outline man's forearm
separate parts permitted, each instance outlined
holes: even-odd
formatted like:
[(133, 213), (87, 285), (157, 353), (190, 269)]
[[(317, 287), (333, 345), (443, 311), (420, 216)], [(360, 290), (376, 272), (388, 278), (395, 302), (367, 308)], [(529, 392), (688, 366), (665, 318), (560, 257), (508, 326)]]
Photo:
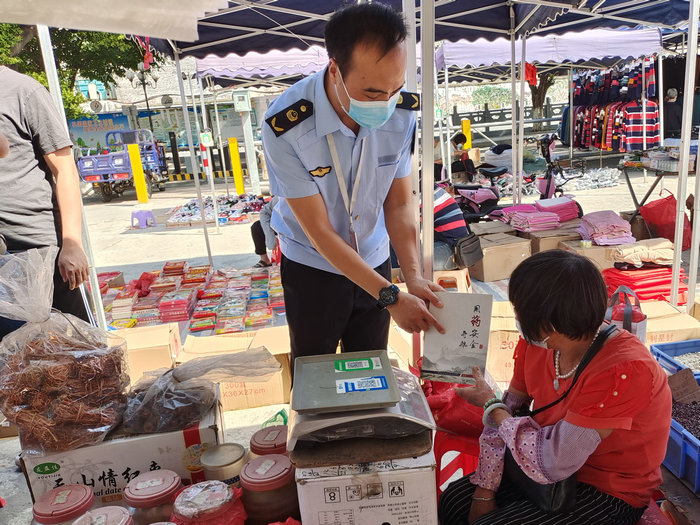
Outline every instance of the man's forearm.
[(79, 182), (79, 178), (70, 147), (49, 154), (45, 156), (55, 178), (57, 203), (60, 212), (63, 244), (67, 242), (72, 242), (82, 246), (82, 205)]
[(387, 230), (394, 250), (398, 258), (404, 279), (408, 280), (421, 276), (420, 269), (419, 252), (417, 242), (417, 237), (416, 220), (413, 212), (410, 206), (402, 206), (387, 210), (385, 207), (385, 221)]

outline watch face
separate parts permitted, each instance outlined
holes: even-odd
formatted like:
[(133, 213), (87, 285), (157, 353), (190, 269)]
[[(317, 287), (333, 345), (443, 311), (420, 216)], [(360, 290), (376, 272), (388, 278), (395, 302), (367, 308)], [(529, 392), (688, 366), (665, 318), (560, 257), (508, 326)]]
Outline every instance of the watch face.
[(379, 298), (382, 303), (386, 305), (390, 305), (396, 302), (397, 297), (398, 293), (398, 289), (394, 286), (381, 289), (379, 293)]

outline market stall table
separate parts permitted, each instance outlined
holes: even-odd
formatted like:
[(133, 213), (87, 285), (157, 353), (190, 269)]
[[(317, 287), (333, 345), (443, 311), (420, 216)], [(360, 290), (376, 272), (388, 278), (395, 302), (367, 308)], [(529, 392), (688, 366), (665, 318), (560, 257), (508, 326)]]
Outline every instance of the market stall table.
[[(640, 208), (645, 205), (647, 201), (661, 181), (666, 177), (677, 177), (679, 172), (660, 170), (649, 168), (632, 168), (625, 166), (619, 166), (618, 168), (622, 173), (625, 179), (635, 207), (635, 210), (629, 218), (628, 220), (631, 224), (640, 212)], [(644, 169), (653, 173), (655, 177), (649, 189), (641, 200), (638, 199), (631, 182), (629, 171), (632, 170), (640, 171)], [(649, 229), (648, 225), (645, 225), (649, 231), (650, 237), (654, 237), (652, 233)], [(689, 171), (689, 175), (695, 173)]]

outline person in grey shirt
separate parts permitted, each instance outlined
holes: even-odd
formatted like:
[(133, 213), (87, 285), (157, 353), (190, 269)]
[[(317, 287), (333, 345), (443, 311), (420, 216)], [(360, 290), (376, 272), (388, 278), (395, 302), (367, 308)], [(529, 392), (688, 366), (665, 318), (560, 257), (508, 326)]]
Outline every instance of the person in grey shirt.
[[(72, 152), (72, 144), (65, 125), (54, 106), (47, 90), (34, 79), (0, 65), (0, 135), (4, 135), (9, 147), (6, 156), (0, 160), (0, 233), (4, 236), (8, 253), (51, 246), (59, 246), (55, 269), (53, 306), (59, 310), (70, 313), (87, 320), (87, 314), (78, 286), (88, 279), (88, 262), (82, 246), (81, 201), (78, 175)], [(0, 338), (4, 335), (0, 324)]]
[(255, 247), (255, 253), (261, 257), (254, 267), (266, 267), (271, 265), (271, 261), (267, 253), (268, 250), (272, 251), (276, 246), (277, 240), (277, 236), (270, 224), (273, 210), (280, 197), (274, 196), (271, 200), (264, 205), (260, 211), (259, 220), (254, 222), (251, 226), (251, 235), (253, 239)]

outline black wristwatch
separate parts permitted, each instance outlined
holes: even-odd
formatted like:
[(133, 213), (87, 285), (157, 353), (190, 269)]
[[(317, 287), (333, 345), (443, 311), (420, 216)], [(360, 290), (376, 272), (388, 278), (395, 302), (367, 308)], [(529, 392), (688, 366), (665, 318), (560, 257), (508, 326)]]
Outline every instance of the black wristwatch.
[(389, 306), (394, 304), (398, 301), (399, 291), (398, 287), (392, 284), (379, 290), (379, 298), (376, 306), (380, 309), (384, 309)]

